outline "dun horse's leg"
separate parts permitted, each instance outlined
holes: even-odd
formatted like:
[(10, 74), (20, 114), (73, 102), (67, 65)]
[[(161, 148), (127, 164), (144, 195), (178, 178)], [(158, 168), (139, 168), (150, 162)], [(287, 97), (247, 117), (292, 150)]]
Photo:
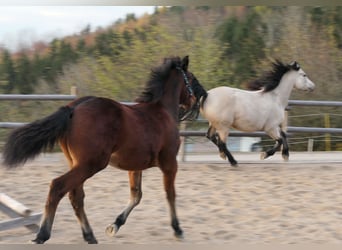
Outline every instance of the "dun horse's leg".
[(226, 155), (224, 151), (219, 147), (219, 143), (218, 136), (216, 135), (208, 136), (207, 134), (207, 138), (211, 141), (218, 147), (220, 155), (221, 158), (225, 160), (226, 159)]
[(206, 134), (206, 137), (211, 141), (218, 147), (220, 155), (221, 158), (225, 160), (226, 159), (226, 155), (224, 151), (220, 149), (218, 141), (218, 135), (216, 133), (216, 129), (213, 127), (211, 126), (210, 125)]
[(274, 147), (261, 154), (261, 159), (265, 159), (269, 157), (270, 156), (274, 155), (277, 150), (278, 152), (283, 142), (282, 138), (278, 138), (280, 139), (277, 139), (275, 144)]
[(288, 146), (286, 133), (283, 131), (279, 132), (281, 133), (283, 148), (282, 149), (282, 156), (285, 161), (288, 161), (289, 157), (289, 148)]
[(83, 170), (78, 167), (71, 170), (65, 174), (55, 179), (51, 183), (49, 193), (46, 201), (44, 214), (41, 223), (40, 227), (35, 239), (31, 243), (42, 244), (50, 238), (52, 226), (54, 219), (57, 207), (60, 201), (64, 196), (68, 192), (73, 189), (83, 184), (84, 181), (92, 175), (95, 174)]
[(220, 152), (224, 152), (224, 154), (228, 157), (229, 163), (230, 161), (231, 166), (237, 166), (237, 162), (228, 149), (226, 143), (224, 142), (219, 138), (218, 139), (218, 145)]
[(140, 171), (129, 171), (130, 193), (131, 194), (129, 203), (128, 205), (122, 213), (117, 217), (115, 222), (107, 227), (106, 230), (107, 235), (112, 236), (114, 236), (118, 231), (121, 226), (124, 225), (130, 213), (133, 209), (135, 207), (139, 204), (142, 197), (141, 182), (142, 184), (142, 172)]
[(231, 165), (233, 166), (237, 166), (237, 162), (228, 149), (225, 142), (222, 140), (220, 138), (218, 134), (216, 134), (216, 130), (211, 126), (210, 126), (207, 132), (206, 137), (210, 140), (218, 147), (220, 154), (221, 158), (226, 159), (227, 156)]
[(95, 237), (91, 228), (84, 210), (84, 201), (85, 193), (84, 195), (83, 185), (82, 185), (77, 188), (74, 189), (69, 192), (69, 198), (76, 215), (81, 225), (84, 240), (90, 244), (97, 244), (97, 241)]
[(177, 162), (175, 158), (173, 162), (173, 163), (169, 165), (164, 165), (163, 163), (161, 168), (163, 172), (163, 176), (164, 186), (166, 192), (167, 198), (169, 204), (171, 216), (171, 225), (174, 230), (175, 235), (178, 239), (183, 237), (183, 232), (179, 225), (179, 223), (176, 212), (175, 201), (176, 195), (174, 183), (175, 183), (175, 179), (177, 171)]

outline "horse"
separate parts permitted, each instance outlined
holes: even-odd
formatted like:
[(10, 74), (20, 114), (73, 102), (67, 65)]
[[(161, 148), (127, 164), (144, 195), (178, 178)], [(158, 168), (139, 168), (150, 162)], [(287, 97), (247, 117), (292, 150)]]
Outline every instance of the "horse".
[(201, 115), (209, 121), (209, 127), (206, 135), (219, 149), (220, 155), (224, 160), (227, 156), (231, 166), (237, 166), (237, 162), (228, 149), (226, 143), (230, 128), (234, 128), (238, 130), (248, 132), (263, 131), (276, 141), (275, 145), (266, 151), (261, 153), (261, 159), (265, 159), (272, 155), (282, 147), (282, 158), (287, 161), (289, 158), (289, 149), (285, 132), (281, 128), (280, 126), (284, 119), (284, 111), (288, 104), (288, 100), (293, 88), (306, 91), (313, 91), (316, 85), (309, 79), (304, 71), (296, 61), (289, 64), (285, 64), (278, 60), (272, 61), (272, 70), (268, 71), (256, 80), (249, 82), (249, 90), (244, 90), (225, 86), (221, 86), (211, 89), (201, 98), (200, 111)]
[(81, 226), (83, 237), (86, 242), (96, 244), (97, 242), (84, 210), (84, 199), (85, 195), (83, 185), (86, 180), (105, 168), (109, 165), (128, 171), (130, 194), (129, 204), (106, 229), (106, 233), (110, 236), (114, 236), (126, 221), (130, 213), (139, 203), (142, 197), (142, 171), (148, 168), (158, 166), (163, 174), (164, 187), (171, 214), (171, 223), (175, 236), (181, 238), (183, 233), (176, 214), (175, 199), (176, 195), (174, 183), (178, 167), (176, 157), (180, 143), (178, 125), (179, 106), (190, 111), (197, 101), (193, 88), (198, 88), (200, 83), (188, 69), (189, 57), (187, 56), (182, 59), (178, 57), (165, 58), (162, 64), (153, 68), (145, 88), (137, 99), (134, 105), (123, 104), (111, 99), (92, 96), (81, 97), (62, 107), (53, 114), (12, 131), (4, 145), (3, 157), (4, 165), (10, 168), (22, 165), (28, 160), (32, 160), (41, 153), (51, 149), (58, 142), (69, 164), (70, 170), (59, 177), (52, 180), (39, 229), (32, 243), (42, 244), (50, 238), (56, 209), (61, 199), (68, 193), (71, 204)]

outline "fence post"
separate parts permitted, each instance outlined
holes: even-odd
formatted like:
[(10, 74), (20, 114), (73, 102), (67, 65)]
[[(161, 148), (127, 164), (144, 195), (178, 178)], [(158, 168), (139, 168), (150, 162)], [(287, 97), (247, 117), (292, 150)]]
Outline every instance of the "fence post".
[[(180, 139), (181, 143), (180, 144), (179, 152), (178, 152), (180, 157), (180, 161), (183, 162), (185, 161), (186, 153), (186, 148), (185, 143), (186, 145), (186, 138), (188, 137), (184, 136), (181, 136)], [(185, 131), (186, 129), (186, 121), (184, 121), (180, 123), (180, 127), (179, 130), (181, 131)]]
[(313, 152), (313, 149), (314, 139), (310, 138), (309, 140), (308, 138), (308, 146), (307, 151), (309, 152)]
[[(325, 151), (331, 151), (331, 137), (329, 133), (326, 133), (325, 136)], [(330, 128), (330, 118), (329, 114), (325, 114), (324, 117), (325, 128)]]
[(284, 112), (284, 119), (281, 125), (282, 132), (283, 130), (286, 134), (287, 131), (288, 123), (288, 112), (286, 109)]
[(72, 95), (77, 96), (77, 87), (75, 86), (71, 86), (70, 93)]

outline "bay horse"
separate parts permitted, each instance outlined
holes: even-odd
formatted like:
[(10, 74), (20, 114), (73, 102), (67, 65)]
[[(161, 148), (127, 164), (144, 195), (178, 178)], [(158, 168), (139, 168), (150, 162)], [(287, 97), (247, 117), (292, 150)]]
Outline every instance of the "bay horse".
[(184, 109), (190, 110), (196, 101), (196, 95), (193, 91), (193, 87), (200, 84), (193, 74), (188, 70), (189, 56), (182, 58), (176, 57), (165, 58), (162, 64), (152, 69), (149, 79), (144, 90), (133, 105), (125, 105), (111, 99), (89, 96), (77, 99), (62, 107), (53, 114), (14, 130), (9, 136), (5, 144), (3, 153), (4, 165), (10, 167), (21, 165), (37, 156), (42, 152), (51, 149), (58, 142), (70, 166), (70, 170), (61, 176), (52, 180), (39, 230), (32, 243), (42, 244), (49, 239), (57, 207), (61, 199), (68, 193), (71, 204), (80, 223), (84, 240), (89, 243), (98, 243), (87, 218), (84, 208), (84, 199), (85, 195), (83, 185), (86, 180), (105, 168), (108, 164), (128, 172), (130, 187), (130, 200), (128, 205), (116, 219), (113, 223), (106, 228), (106, 233), (113, 237), (125, 222), (133, 208), (138, 205), (142, 197), (142, 171), (151, 167), (158, 166), (163, 174), (164, 185), (171, 215), (171, 224), (176, 237), (182, 237), (183, 232), (181, 228), (176, 214), (175, 201), (176, 194), (174, 185), (177, 169), (177, 162), (176, 157), (180, 143), (179, 132), (177, 127), (179, 111), (179, 104)]
[(272, 70), (265, 73), (259, 78), (249, 83), (250, 90), (245, 90), (223, 86), (217, 87), (210, 90), (201, 99), (200, 112), (203, 117), (209, 121), (209, 127), (207, 132), (207, 136), (219, 149), (220, 155), (224, 160), (227, 156), (231, 166), (236, 166), (237, 162), (228, 149), (226, 143), (230, 128), (234, 128), (238, 130), (247, 132), (264, 131), (277, 142), (272, 148), (261, 154), (261, 160), (271, 156), (283, 146), (282, 151), (282, 156), (284, 160), (288, 160), (289, 156), (289, 149), (285, 132), (281, 130), (280, 126), (284, 119), (284, 111), (288, 104), (288, 101), (293, 88), (308, 91), (313, 91), (316, 85), (308, 78), (306, 74), (297, 62), (293, 62), (289, 64), (285, 64), (276, 59), (272, 64)]

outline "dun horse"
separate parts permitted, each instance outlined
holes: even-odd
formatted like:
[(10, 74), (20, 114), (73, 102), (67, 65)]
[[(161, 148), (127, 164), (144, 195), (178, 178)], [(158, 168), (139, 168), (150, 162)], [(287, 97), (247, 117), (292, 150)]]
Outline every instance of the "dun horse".
[(274, 154), (283, 144), (282, 155), (286, 161), (290, 155), (285, 132), (281, 130), (280, 125), (284, 119), (284, 111), (293, 88), (309, 91), (313, 90), (315, 85), (307, 76), (297, 62), (286, 65), (279, 61), (273, 62), (273, 69), (265, 74), (260, 78), (250, 83), (251, 88), (260, 90), (254, 91), (249, 91), (223, 86), (211, 89), (206, 93), (201, 100), (201, 115), (209, 121), (209, 128), (206, 136), (217, 146), (223, 159), (227, 157), (232, 166), (236, 166), (237, 162), (227, 148), (226, 143), (230, 128), (234, 128), (238, 130), (247, 132), (260, 131), (264, 131), (277, 142), (274, 147), (262, 153), (261, 158), (264, 159)]
[(4, 147), (4, 164), (10, 167), (18, 166), (35, 157), (42, 152), (50, 149), (58, 142), (70, 165), (70, 171), (52, 181), (46, 202), (44, 213), (39, 230), (33, 243), (43, 243), (49, 239), (57, 206), (65, 194), (69, 193), (69, 198), (75, 213), (80, 223), (84, 239), (87, 243), (97, 243), (84, 209), (84, 196), (83, 183), (89, 178), (109, 165), (128, 171), (131, 198), (128, 205), (111, 225), (107, 226), (106, 233), (113, 236), (125, 222), (133, 208), (138, 205), (142, 197), (142, 171), (153, 166), (159, 166), (163, 174), (164, 186), (166, 192), (171, 214), (171, 224), (177, 237), (181, 237), (183, 233), (176, 214), (175, 201), (176, 194), (174, 185), (177, 169), (176, 157), (180, 142), (177, 126), (180, 104), (183, 109), (190, 110), (196, 101), (196, 94), (192, 90), (202, 88), (192, 73), (188, 71), (189, 58), (165, 58), (163, 63), (153, 69), (145, 89), (137, 100), (138, 104), (129, 106), (110, 99), (90, 96), (80, 98), (61, 108), (51, 115), (14, 130), (10, 135)]

